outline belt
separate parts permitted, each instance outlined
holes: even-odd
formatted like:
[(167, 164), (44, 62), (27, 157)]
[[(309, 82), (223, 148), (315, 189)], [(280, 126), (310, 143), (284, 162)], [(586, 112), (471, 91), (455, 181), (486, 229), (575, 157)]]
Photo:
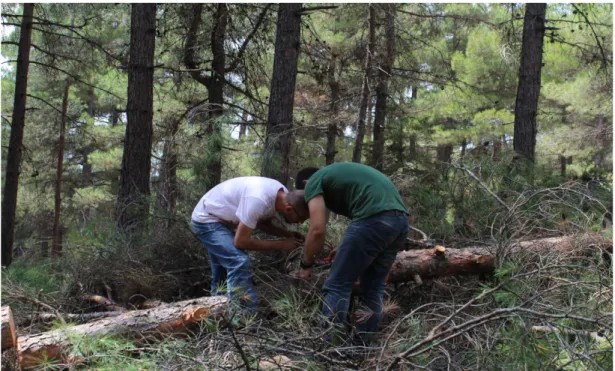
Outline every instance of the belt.
[(404, 216), (408, 216), (410, 215), (406, 212), (405, 212), (398, 210), (386, 210), (375, 215), (393, 215)]

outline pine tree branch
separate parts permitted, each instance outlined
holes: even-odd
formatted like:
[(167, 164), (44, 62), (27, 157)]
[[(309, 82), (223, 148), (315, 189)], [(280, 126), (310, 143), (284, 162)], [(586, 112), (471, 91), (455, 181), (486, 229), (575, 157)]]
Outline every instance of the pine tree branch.
[[(41, 52), (50, 56), (53, 56), (61, 58), (68, 60), (79, 62), (83, 61), (79, 59), (71, 56), (68, 56), (52, 52), (44, 49), (33, 43), (31, 43), (31, 47)], [(2, 41), (1, 44), (4, 45), (10, 45), (19, 46), (19, 42), (6, 41)]]
[[(60, 68), (44, 63), (36, 61), (31, 61), (28, 63), (39, 65), (56, 70), (72, 78), (76, 81), (88, 86), (104, 92), (113, 96), (119, 99), (125, 99), (107, 90), (91, 84), (80, 79), (74, 75)], [(3, 63), (16, 63), (18, 60), (8, 60)]]
[(270, 8), (271, 4), (267, 4), (261, 12), (257, 21), (254, 27), (250, 33), (246, 38), (242, 44), (237, 55), (229, 67), (225, 69), (225, 72), (229, 72), (234, 71), (239, 63), (242, 59), (244, 53), (247, 48), (248, 44), (256, 33), (263, 21), (269, 8)]
[(582, 15), (582, 16), (585, 20), (587, 24), (590, 28), (594, 36), (602, 56), (602, 67), (606, 67), (608, 65), (608, 61), (601, 43), (600, 42), (598, 36), (595, 31), (594, 27), (592, 25), (584, 12), (582, 11), (573, 3), (572, 5), (575, 10)]

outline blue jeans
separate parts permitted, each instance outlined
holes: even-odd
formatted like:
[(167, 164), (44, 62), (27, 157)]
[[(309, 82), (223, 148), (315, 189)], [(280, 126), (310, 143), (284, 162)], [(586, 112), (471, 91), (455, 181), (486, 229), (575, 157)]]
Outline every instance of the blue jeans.
[(369, 317), (356, 325), (356, 333), (361, 341), (368, 343), (371, 335), (379, 330), (383, 316), (382, 310), (385, 281), (389, 271), (395, 260), (398, 251), (402, 249), (409, 229), (408, 216), (403, 214), (391, 214), (387, 213), (376, 215), (351, 223), (346, 232), (339, 248), (329, 275), (323, 287), (324, 301), (322, 311), (323, 316), (328, 323), (338, 328), (343, 328), (346, 322), (353, 284), (360, 278), (360, 298), (362, 305), (369, 312)]
[(225, 225), (218, 222), (202, 224), (192, 221), (192, 228), (197, 237), (207, 249), (210, 260), (212, 273), (211, 291), (211, 295), (216, 295), (221, 285), (226, 281), (229, 294), (232, 303), (239, 306), (246, 314), (253, 314), (257, 312), (258, 308), (258, 300), (252, 283), (253, 271), (248, 254), (244, 251), (234, 246), (234, 232)]

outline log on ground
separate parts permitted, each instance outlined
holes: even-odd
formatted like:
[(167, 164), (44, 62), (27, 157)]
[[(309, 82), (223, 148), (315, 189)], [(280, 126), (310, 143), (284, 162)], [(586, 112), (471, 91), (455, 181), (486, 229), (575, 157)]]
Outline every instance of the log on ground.
[(1, 311), (1, 349), (3, 350), (16, 347), (17, 345), (17, 337), (16, 330), (13, 318), (12, 312), (9, 306), (2, 306)]
[(205, 319), (224, 320), (227, 316), (229, 309), (228, 297), (220, 296), (195, 299), (172, 303), (151, 309), (126, 312), (118, 316), (106, 318), (80, 325), (55, 330), (39, 334), (18, 336), (18, 356), (22, 368), (27, 368), (35, 366), (46, 360), (58, 360), (63, 361), (68, 360), (70, 344), (69, 338), (73, 340), (83, 336), (126, 335), (138, 337), (181, 332)]
[[(415, 274), (423, 278), (432, 278), (446, 276), (455, 276), (471, 274), (492, 273), (495, 269), (495, 255), (499, 253), (495, 247), (471, 247), (456, 249), (448, 248), (443, 251), (437, 248), (433, 249), (410, 250), (399, 252), (389, 274), (388, 282), (402, 282), (414, 280)], [(570, 254), (591, 248), (612, 252), (612, 241), (597, 234), (588, 234), (588, 235), (556, 237), (525, 241), (520, 241), (512, 244), (506, 249), (506, 254), (519, 254), (524, 252)]]

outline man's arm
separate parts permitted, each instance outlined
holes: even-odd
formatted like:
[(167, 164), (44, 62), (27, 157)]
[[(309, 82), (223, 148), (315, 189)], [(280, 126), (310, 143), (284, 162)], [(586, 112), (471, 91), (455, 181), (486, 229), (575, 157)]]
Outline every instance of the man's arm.
[(292, 238), (288, 238), (284, 240), (273, 241), (269, 240), (257, 240), (250, 238), (254, 230), (240, 222), (235, 235), (234, 242), (235, 247), (243, 250), (262, 251), (277, 251), (290, 252), (299, 246), (300, 242)]
[(307, 265), (313, 264), (318, 253), (322, 250), (325, 241), (326, 223), (326, 210), (324, 198), (321, 194), (309, 200), (308, 205), (310, 217), (310, 227), (306, 239), (303, 259), (303, 263)]
[(284, 237), (289, 238), (294, 236), (292, 232), (278, 226), (273, 223), (273, 219), (266, 219), (268, 220), (261, 221), (257, 224), (257, 228), (268, 234), (279, 237)]

